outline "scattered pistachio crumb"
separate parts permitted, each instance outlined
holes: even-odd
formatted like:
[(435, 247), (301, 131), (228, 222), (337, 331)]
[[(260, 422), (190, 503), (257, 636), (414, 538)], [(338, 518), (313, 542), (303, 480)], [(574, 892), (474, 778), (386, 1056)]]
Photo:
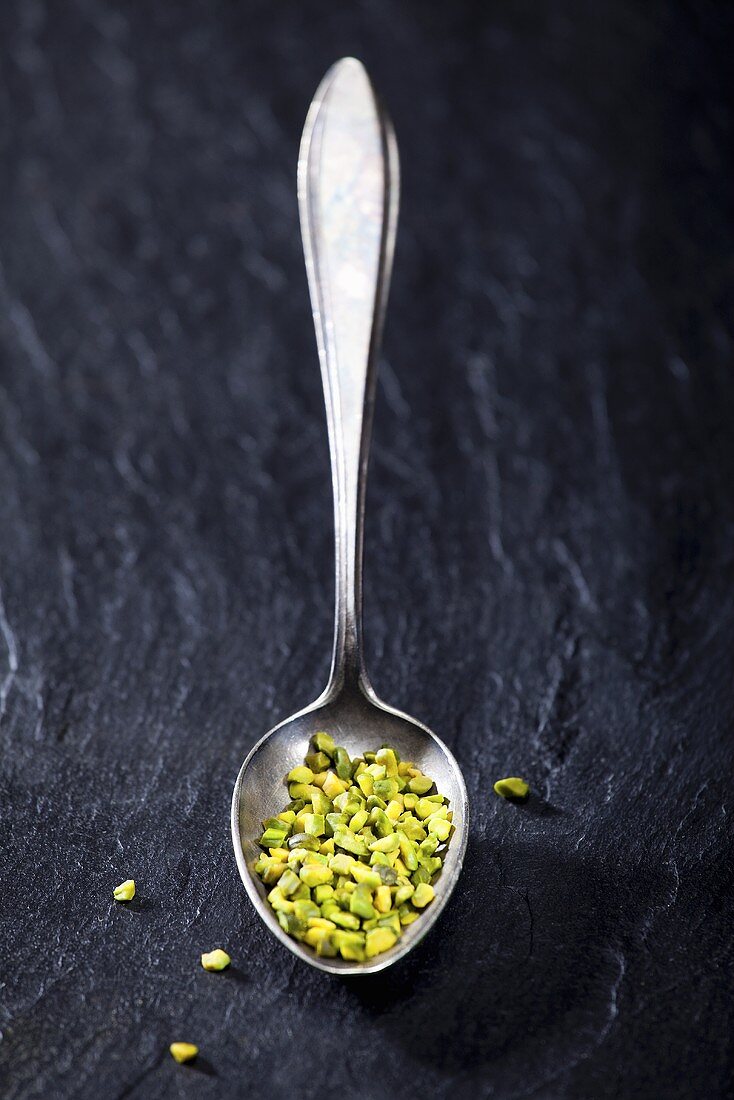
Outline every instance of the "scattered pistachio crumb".
[(169, 1048), (170, 1052), (175, 1061), (180, 1064), (190, 1061), (196, 1057), (199, 1049), (195, 1044), (184, 1042), (173, 1042)]
[(133, 899), (136, 892), (135, 881), (129, 878), (112, 890), (115, 900), (123, 902), (127, 902)]
[(498, 780), (494, 785), (494, 790), (496, 794), (505, 799), (515, 799), (519, 800), (524, 799), (528, 796), (530, 789), (529, 784), (521, 778), (517, 777), (508, 777)]
[(228, 967), (231, 962), (231, 957), (223, 950), (218, 948), (206, 953), (201, 954), (201, 964), (204, 969), (208, 971), (220, 971)]

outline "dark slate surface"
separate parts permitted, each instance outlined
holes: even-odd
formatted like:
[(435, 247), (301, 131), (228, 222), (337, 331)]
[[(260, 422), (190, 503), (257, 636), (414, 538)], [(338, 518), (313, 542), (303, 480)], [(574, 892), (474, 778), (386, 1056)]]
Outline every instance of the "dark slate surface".
[[(734, 465), (731, 305), (731, 112), (725, 93), (732, 11), (726, 4), (218, 3), (6, 2), (0, 9), (0, 658), (3, 1096), (8, 1099), (340, 1096), (342, 1100), (464, 1096), (512, 1098), (717, 1097), (730, 1096)], [(301, 965), (262, 929), (239, 883), (228, 836), (229, 797), (242, 756), (268, 726), (319, 693), (328, 669), (332, 607), (331, 505), (322, 400), (300, 248), (294, 186), (296, 148), (308, 102), (327, 64), (346, 52), (364, 58), (390, 106), (403, 152), (402, 218), (378, 400), (367, 519), (366, 624), (370, 670), (381, 694), (438, 729), (466, 769), (473, 816), (465, 873), (446, 913), (423, 945), (381, 979), (337, 982)], [(524, 809), (498, 802), (490, 782), (506, 772), (527, 775), (536, 793)], [(205, 975), (198, 954), (223, 944), (236, 961), (227, 975)], [(176, 1067), (165, 1050), (178, 1037), (201, 1045), (197, 1068)], [(140, 893), (127, 909), (111, 902), (111, 887), (132, 874)]]

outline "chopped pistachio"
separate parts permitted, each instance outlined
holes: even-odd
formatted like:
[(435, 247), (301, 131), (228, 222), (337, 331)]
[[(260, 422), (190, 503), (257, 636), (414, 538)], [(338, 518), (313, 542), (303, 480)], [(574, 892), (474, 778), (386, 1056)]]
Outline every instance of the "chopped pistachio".
[(409, 881), (397, 886), (394, 898), (394, 903), (398, 908), (411, 898), (416, 888)]
[(392, 910), (384, 916), (379, 916), (374, 927), (383, 928), (388, 928), (392, 930), (396, 938), (399, 938), (401, 931), (401, 921), (399, 912), (396, 910)]
[(311, 835), (305, 831), (296, 834), (290, 838), (287, 843), (288, 848), (292, 851), (295, 849), (302, 848), (313, 851), (318, 851), (320, 846), (320, 842), (317, 837)]
[(310, 785), (307, 783), (299, 782), (292, 782), (288, 784), (288, 788), (291, 799), (296, 800), (302, 799), (305, 801), (310, 801)]
[(394, 823), (401, 815), (404, 811), (404, 808), (400, 801), (396, 798), (391, 800), (388, 804), (385, 813), (389, 820)]
[(375, 870), (379, 877), (382, 884), (392, 886), (396, 884), (397, 880), (397, 873), (392, 867), (378, 864), (375, 868)]
[(315, 733), (312, 738), (312, 745), (316, 751), (324, 753), (333, 758), (335, 750), (335, 744), (332, 737), (326, 732), (321, 731)]
[(391, 748), (383, 747), (376, 754), (375, 758), (378, 765), (383, 765), (386, 770), (386, 775), (393, 778), (398, 776), (398, 763), (395, 752)]
[(494, 792), (504, 799), (524, 800), (528, 796), (530, 789), (529, 784), (521, 778), (517, 777), (508, 777), (497, 781), (494, 785)]
[(134, 897), (136, 892), (135, 880), (129, 879), (114, 888), (113, 893), (115, 900), (123, 902), (131, 901)]
[(440, 841), (446, 841), (450, 834), (452, 826), (450, 822), (444, 819), (432, 817), (428, 823), (428, 833), (437, 836)]
[(336, 934), (324, 930), (323, 934), (316, 944), (316, 952), (319, 957), (335, 957), (338, 952), (338, 948), (336, 938)]
[(328, 866), (316, 865), (304, 865), (299, 872), (299, 876), (302, 882), (307, 886), (311, 888), (331, 883), (333, 879), (333, 871)]
[(414, 921), (435, 896), (432, 881), (442, 868), (445, 842), (450, 839), (453, 815), (444, 796), (435, 792), (434, 782), (412, 763), (404, 762), (389, 744), (351, 759), (348, 752), (323, 730), (314, 735), (305, 764), (292, 768), (285, 779), (291, 800), (280, 814), (264, 820), (260, 845), (264, 848), (252, 867), (269, 890), (267, 898), (282, 929), (322, 957), (336, 957), (362, 962), (390, 949), (399, 939), (403, 928)]
[(283, 842), (290, 831), (290, 824), (283, 822), (283, 829), (278, 829), (271, 827), (266, 829), (259, 840), (259, 844), (263, 847), (268, 849), (281, 847)]
[(413, 793), (419, 795), (427, 794), (431, 789), (434, 781), (427, 776), (420, 774), (409, 779), (408, 784), (408, 789)]
[(349, 875), (354, 862), (353, 858), (345, 853), (337, 853), (329, 859), (329, 865), (336, 875)]
[(413, 871), (417, 869), (418, 865), (418, 861), (413, 844), (408, 838), (404, 831), (400, 830), (395, 834), (398, 840), (402, 861), (408, 870)]
[(360, 921), (358, 916), (348, 912), (338, 910), (334, 912), (330, 911), (329, 919), (342, 928), (349, 930), (358, 930), (360, 926)]
[(368, 772), (364, 771), (356, 775), (356, 782), (365, 797), (370, 797), (373, 793), (373, 787), (374, 779)]
[(349, 909), (351, 913), (364, 919), (372, 919), (375, 915), (375, 910), (372, 904), (372, 892), (368, 886), (364, 883), (360, 883), (352, 893), (350, 900)]
[(320, 905), (329, 898), (333, 897), (334, 893), (333, 885), (327, 883), (317, 885), (313, 890), (314, 901)]
[(435, 892), (432, 886), (428, 883), (422, 882), (416, 888), (411, 900), (414, 907), (419, 908), (423, 908), (429, 904), (435, 897)]
[(373, 957), (393, 947), (397, 941), (397, 936), (392, 930), (386, 927), (378, 927), (366, 933), (365, 955), (369, 958)]
[(287, 783), (306, 784), (311, 784), (314, 774), (310, 767), (304, 765), (293, 768), (288, 774), (287, 779)]
[(319, 750), (318, 752), (306, 755), (305, 760), (306, 766), (310, 768), (315, 775), (327, 771), (330, 765), (330, 760), (329, 756)]
[(388, 801), (394, 798), (398, 791), (398, 784), (395, 778), (385, 778), (374, 781), (373, 788), (374, 794)]
[(335, 933), (337, 945), (340, 953), (345, 960), (363, 961), (365, 957), (365, 939), (364, 935), (360, 933), (339, 931)]
[(229, 966), (231, 962), (231, 957), (223, 950), (218, 948), (201, 955), (201, 964), (204, 969), (208, 971), (219, 971), (223, 970)]
[(180, 1064), (188, 1062), (195, 1058), (199, 1052), (199, 1048), (195, 1044), (184, 1042), (175, 1042), (170, 1044), (169, 1051), (176, 1062)]
[(350, 780), (352, 769), (350, 758), (345, 748), (340, 746), (335, 748), (334, 753), (334, 759), (337, 776), (343, 780)]
[(370, 889), (378, 889), (382, 883), (380, 876), (376, 871), (364, 864), (354, 861), (353, 865), (351, 869), (351, 874), (356, 883), (360, 883), (364, 884)]
[(336, 846), (344, 849), (354, 855), (359, 856), (368, 856), (368, 851), (367, 846), (362, 838), (351, 831), (348, 827), (340, 826), (334, 831), (334, 840)]
[(386, 885), (381, 885), (376, 889), (373, 901), (374, 907), (381, 913), (385, 913), (390, 910), (392, 901), (391, 896), (390, 887)]
[(311, 785), (311, 791), (312, 809), (315, 814), (320, 814), (324, 816), (332, 811), (332, 802), (323, 791), (317, 786)]
[(328, 771), (322, 787), (324, 794), (333, 801), (340, 795), (346, 792), (346, 783), (339, 778), (336, 773), (332, 771)]
[(394, 832), (386, 836), (378, 839), (369, 844), (370, 851), (376, 851), (388, 854), (398, 850), (400, 845), (399, 835)]
[(318, 837), (324, 835), (325, 831), (325, 826), (324, 815), (320, 814), (306, 814), (304, 817), (304, 829), (305, 833), (313, 837)]
[(369, 815), (367, 809), (361, 809), (352, 817), (349, 823), (350, 829), (354, 832), (358, 832), (366, 825)]
[(281, 876), (279, 880), (279, 889), (284, 896), (289, 897), (296, 891), (300, 884), (298, 876), (288, 868)]

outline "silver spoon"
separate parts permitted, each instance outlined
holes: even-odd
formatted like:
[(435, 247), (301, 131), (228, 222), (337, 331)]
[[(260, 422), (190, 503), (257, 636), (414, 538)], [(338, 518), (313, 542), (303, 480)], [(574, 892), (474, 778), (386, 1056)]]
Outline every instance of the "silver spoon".
[[(381, 702), (370, 684), (362, 661), (362, 559), (365, 486), (378, 350), (391, 269), (397, 218), (399, 177), (397, 151), (392, 127), (359, 60), (344, 58), (329, 70), (317, 91), (306, 120), (299, 154), (298, 189), (302, 233), (326, 405), (335, 509), (336, 590), (335, 634), (331, 672), (327, 688), (315, 702), (274, 727), (252, 748), (238, 775), (232, 802), (232, 837), (240, 875), (259, 916), (288, 949), (318, 969), (341, 974), (362, 974), (380, 971), (402, 957), (426, 934), (445, 905), (457, 881), (466, 847), (468, 806), (465, 783), (458, 764), (441, 740), (421, 723)], [(257, 842), (263, 819), (279, 811), (284, 803), (283, 776), (302, 761), (312, 734), (325, 729), (353, 756), (387, 742), (436, 781), (439, 790), (449, 798), (455, 828), (436, 887), (436, 898), (418, 920), (406, 927), (394, 948), (363, 963), (318, 957), (310, 948), (284, 933), (266, 899), (266, 891), (252, 869), (259, 852)]]

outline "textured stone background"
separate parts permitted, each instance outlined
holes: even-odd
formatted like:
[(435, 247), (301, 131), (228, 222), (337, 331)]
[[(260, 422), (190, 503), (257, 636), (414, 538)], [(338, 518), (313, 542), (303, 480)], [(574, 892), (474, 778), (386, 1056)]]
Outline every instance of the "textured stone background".
[[(446, 3), (144, 2), (7, 0), (0, 8), (0, 785), (2, 900), (0, 1071), (6, 1100), (194, 1097), (503, 1098), (720, 1097), (731, 1095), (734, 384), (732, 378), (732, 111), (724, 90), (733, 40), (731, 6), (715, 3)], [(367, 515), (366, 626), (369, 665), (379, 693), (439, 730), (464, 767), (474, 814), (466, 866), (453, 900), (426, 942), (383, 978), (335, 981), (298, 963), (260, 925), (238, 879), (228, 835), (229, 796), (241, 759), (265, 728), (319, 693), (328, 669), (332, 611), (331, 503), (322, 398), (299, 237), (293, 173), (305, 110), (324, 69), (345, 52), (365, 59), (393, 114), (403, 159), (402, 216), (379, 388)], [(524, 809), (498, 802), (490, 782), (505, 772), (527, 775), (537, 793)], [(197, 955), (221, 943), (236, 961), (226, 976), (204, 974)], [(175, 1067), (165, 1048), (178, 1037), (201, 1045), (198, 1067)], [(115, 907), (109, 891), (129, 874), (139, 881), (135, 903)]]

